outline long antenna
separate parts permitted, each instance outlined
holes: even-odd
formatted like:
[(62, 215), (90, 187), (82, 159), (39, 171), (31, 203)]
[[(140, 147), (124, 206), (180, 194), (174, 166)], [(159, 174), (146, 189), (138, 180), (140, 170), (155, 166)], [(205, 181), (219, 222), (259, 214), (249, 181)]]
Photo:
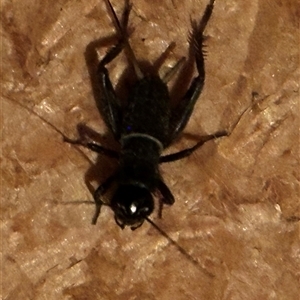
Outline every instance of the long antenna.
[[(6, 97), (4, 98), (17, 105), (21, 107), (31, 114), (38, 118), (45, 124), (51, 128), (57, 133), (62, 136), (63, 140), (69, 140), (67, 136), (59, 129), (49, 121), (47, 119), (40, 115), (32, 109), (23, 104), (18, 101), (17, 101), (12, 98)], [(84, 158), (86, 160), (92, 165), (93, 163), (89, 158), (80, 148), (76, 147), (75, 146), (75, 150), (79, 152)]]
[(197, 267), (201, 269), (202, 273), (203, 272), (210, 277), (215, 277), (215, 275), (206, 270), (198, 261), (194, 258), (182, 247), (173, 239), (163, 230), (156, 224), (150, 219), (147, 217), (145, 217), (145, 220), (149, 223), (168, 240), (171, 244), (177, 248), (181, 254), (182, 254), (191, 262)]

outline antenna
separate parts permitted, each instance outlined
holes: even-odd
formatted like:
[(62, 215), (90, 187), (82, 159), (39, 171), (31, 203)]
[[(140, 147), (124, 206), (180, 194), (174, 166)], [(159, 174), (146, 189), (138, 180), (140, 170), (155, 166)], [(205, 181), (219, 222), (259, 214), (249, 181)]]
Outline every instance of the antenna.
[(144, 219), (149, 223), (159, 232), (174, 246), (176, 247), (178, 251), (182, 254), (191, 262), (197, 267), (201, 269), (201, 271), (205, 273), (205, 275), (207, 275), (212, 278), (216, 276), (215, 275), (206, 270), (197, 260), (193, 257), (182, 247), (173, 239), (163, 230), (155, 223), (150, 219), (147, 217)]

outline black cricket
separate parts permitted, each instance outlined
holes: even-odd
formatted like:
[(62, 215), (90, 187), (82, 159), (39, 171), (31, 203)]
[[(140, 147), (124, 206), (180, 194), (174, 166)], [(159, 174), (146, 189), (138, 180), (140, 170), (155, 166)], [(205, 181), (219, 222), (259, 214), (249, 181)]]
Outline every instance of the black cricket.
[[(65, 138), (66, 142), (82, 145), (96, 152), (118, 159), (118, 169), (102, 184), (96, 190), (94, 194), (94, 200), (96, 204), (96, 210), (92, 223), (96, 223), (102, 205), (109, 205), (114, 212), (116, 223), (122, 228), (129, 225), (133, 231), (143, 224), (144, 220), (149, 220), (148, 216), (153, 212), (154, 206), (153, 194), (158, 191), (161, 196), (160, 203), (161, 209), (163, 204), (172, 205), (174, 201), (174, 197), (162, 178), (159, 169), (159, 164), (178, 160), (188, 156), (207, 141), (227, 135), (226, 131), (218, 132), (212, 135), (203, 136), (199, 142), (192, 147), (169, 155), (161, 156), (162, 151), (172, 143), (185, 127), (193, 111), (194, 106), (203, 88), (205, 77), (203, 44), (204, 38), (203, 33), (212, 13), (214, 0), (210, 0), (199, 23), (192, 22), (192, 29), (190, 41), (195, 57), (198, 74), (193, 80), (185, 95), (173, 109), (171, 105), (167, 83), (172, 76), (184, 61), (182, 60), (167, 74), (162, 79), (156, 74), (142, 74), (128, 40), (127, 27), (131, 6), (127, 0), (123, 14), (122, 22), (119, 21), (110, 2), (106, 0), (107, 5), (113, 17), (119, 37), (117, 44), (111, 48), (99, 63), (97, 71), (98, 81), (102, 92), (101, 99), (103, 107), (102, 114), (105, 121), (116, 140), (120, 142), (121, 149), (119, 153), (87, 140), (84, 136), (75, 141)], [(118, 56), (123, 49), (125, 49), (129, 60), (133, 65), (136, 74), (137, 80), (130, 92), (127, 106), (123, 107), (111, 83), (106, 65)], [(109, 204), (103, 202), (100, 197), (115, 183), (116, 189)]]

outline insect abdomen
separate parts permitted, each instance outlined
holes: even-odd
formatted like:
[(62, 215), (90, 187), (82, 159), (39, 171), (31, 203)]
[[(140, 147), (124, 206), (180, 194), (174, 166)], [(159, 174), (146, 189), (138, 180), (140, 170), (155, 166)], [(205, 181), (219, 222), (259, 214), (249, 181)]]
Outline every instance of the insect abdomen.
[(140, 133), (147, 134), (159, 140), (163, 144), (168, 135), (169, 130), (170, 110), (170, 104), (168, 88), (167, 87), (158, 76), (147, 76), (136, 83), (129, 97), (129, 102), (128, 106), (125, 110), (125, 114), (123, 120), (123, 134), (134, 133)]

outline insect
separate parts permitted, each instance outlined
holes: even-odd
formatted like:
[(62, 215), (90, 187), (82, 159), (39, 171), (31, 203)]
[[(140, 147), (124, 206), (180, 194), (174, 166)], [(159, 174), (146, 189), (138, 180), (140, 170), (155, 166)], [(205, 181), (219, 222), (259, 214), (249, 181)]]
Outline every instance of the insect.
[[(113, 211), (116, 223), (122, 228), (129, 226), (133, 230), (141, 226), (154, 210), (153, 194), (158, 191), (161, 196), (160, 203), (162, 208), (163, 204), (170, 205), (174, 204), (174, 196), (164, 181), (159, 170), (159, 164), (178, 160), (188, 156), (207, 141), (227, 135), (226, 131), (218, 132), (212, 135), (203, 136), (194, 146), (172, 154), (162, 156), (162, 151), (169, 146), (185, 127), (193, 111), (194, 106), (203, 88), (205, 78), (203, 42), (204, 38), (203, 33), (212, 13), (214, 0), (210, 0), (199, 23), (192, 23), (192, 32), (190, 38), (190, 42), (193, 47), (198, 76), (194, 78), (189, 88), (177, 106), (172, 109), (167, 83), (172, 76), (177, 70), (181, 62), (162, 78), (157, 74), (143, 74), (128, 41), (127, 27), (131, 5), (126, 1), (122, 21), (120, 22), (110, 2), (106, 0), (107, 5), (113, 17), (119, 37), (117, 42), (106, 54), (98, 64), (97, 75), (101, 91), (101, 98), (103, 107), (102, 114), (107, 126), (111, 131), (114, 137), (120, 144), (120, 153), (106, 148), (82, 136), (76, 140), (65, 138), (66, 142), (82, 145), (93, 151), (118, 159), (118, 169), (95, 190), (94, 197), (96, 208), (92, 223), (95, 224), (100, 213), (101, 205), (109, 205)], [(123, 107), (111, 83), (106, 65), (115, 59), (124, 48), (128, 57), (134, 68), (137, 79), (129, 94), (128, 104)], [(114, 183), (116, 187), (109, 204), (103, 202), (101, 198)]]

